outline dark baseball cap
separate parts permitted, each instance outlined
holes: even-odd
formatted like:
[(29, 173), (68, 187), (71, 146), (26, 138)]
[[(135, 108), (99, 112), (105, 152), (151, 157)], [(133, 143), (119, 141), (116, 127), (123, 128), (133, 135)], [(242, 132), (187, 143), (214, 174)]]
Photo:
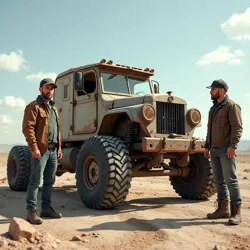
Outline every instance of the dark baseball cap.
[(44, 78), (40, 83), (40, 87), (42, 87), (42, 86), (50, 84), (54, 86), (54, 88), (57, 88), (57, 86), (53, 80), (49, 78)]
[(210, 86), (208, 86), (206, 87), (210, 89), (213, 88), (222, 88), (226, 90), (227, 91), (229, 87), (228, 86), (226, 82), (224, 80), (220, 79), (218, 80), (214, 80)]

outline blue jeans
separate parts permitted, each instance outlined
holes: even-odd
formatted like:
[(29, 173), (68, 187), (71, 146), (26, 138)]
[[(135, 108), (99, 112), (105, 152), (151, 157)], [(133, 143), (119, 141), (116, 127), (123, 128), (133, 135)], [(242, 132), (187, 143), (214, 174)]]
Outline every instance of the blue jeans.
[(57, 168), (57, 150), (55, 149), (48, 149), (46, 152), (41, 155), (41, 159), (40, 160), (33, 158), (31, 158), (31, 172), (28, 185), (26, 203), (27, 201), (27, 209), (36, 208), (37, 206), (37, 200), (38, 190), (41, 180), (42, 176), (43, 178), (42, 195), (41, 200), (42, 198), (42, 207), (45, 208), (50, 206), (51, 204), (51, 197), (52, 193), (53, 185), (55, 182), (55, 176)]
[(224, 148), (212, 148), (210, 149), (211, 159), (211, 163), (214, 175), (215, 182), (217, 187), (217, 194), (218, 200), (227, 200), (228, 198), (228, 192), (229, 190), (231, 204), (241, 204), (242, 200), (241, 199), (240, 189), (237, 178), (236, 173), (236, 166), (235, 157), (229, 159), (226, 154), (227, 152), (227, 148), (222, 147)]

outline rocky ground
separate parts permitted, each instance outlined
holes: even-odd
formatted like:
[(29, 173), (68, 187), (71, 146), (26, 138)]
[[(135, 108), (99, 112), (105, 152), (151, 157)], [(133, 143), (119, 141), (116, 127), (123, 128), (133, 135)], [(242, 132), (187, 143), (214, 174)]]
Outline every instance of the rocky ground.
[(14, 192), (9, 189), (6, 178), (6, 155), (0, 155), (0, 249), (28, 249), (32, 250), (57, 249), (94, 249), (98, 250), (145, 249), (186, 249), (199, 249), (203, 250), (222, 249), (250, 249), (250, 154), (240, 154), (237, 158), (237, 169), (243, 200), (243, 207), (242, 211), (243, 223), (238, 226), (227, 226), (227, 218), (215, 221), (206, 219), (206, 214), (214, 209), (215, 195), (209, 201), (194, 201), (181, 199), (172, 189), (167, 177), (137, 178), (133, 179), (129, 195), (125, 203), (117, 209), (99, 211), (88, 209), (82, 204), (75, 187), (75, 175), (67, 173), (57, 179), (53, 196), (53, 205), (56, 210), (63, 213), (64, 218), (57, 220), (45, 220), (42, 225), (23, 230), (36, 232), (34, 236), (26, 232), (27, 239), (14, 240), (9, 232), (10, 225), (16, 220), (20, 223), (24, 223), (19, 218), (25, 218), (26, 214), (25, 207), (26, 192)]

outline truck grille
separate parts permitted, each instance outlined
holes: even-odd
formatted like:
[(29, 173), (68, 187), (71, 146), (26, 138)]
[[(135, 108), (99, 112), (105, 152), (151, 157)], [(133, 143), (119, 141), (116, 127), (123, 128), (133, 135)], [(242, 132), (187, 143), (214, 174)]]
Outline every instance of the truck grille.
[(162, 134), (168, 134), (173, 133), (185, 135), (185, 130), (184, 109), (184, 105), (182, 104), (176, 104), (170, 103), (158, 102), (156, 103), (157, 121), (157, 133)]

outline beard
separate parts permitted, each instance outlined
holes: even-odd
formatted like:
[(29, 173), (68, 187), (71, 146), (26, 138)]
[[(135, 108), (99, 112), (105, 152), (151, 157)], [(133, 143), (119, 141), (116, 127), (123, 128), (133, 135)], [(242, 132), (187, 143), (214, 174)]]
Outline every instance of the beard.
[(42, 97), (46, 100), (51, 100), (52, 99), (52, 95), (48, 93), (45, 93), (43, 90), (41, 93)]
[(211, 95), (211, 99), (216, 101), (216, 99), (217, 101), (220, 96), (219, 91), (215, 94), (213, 95)]

